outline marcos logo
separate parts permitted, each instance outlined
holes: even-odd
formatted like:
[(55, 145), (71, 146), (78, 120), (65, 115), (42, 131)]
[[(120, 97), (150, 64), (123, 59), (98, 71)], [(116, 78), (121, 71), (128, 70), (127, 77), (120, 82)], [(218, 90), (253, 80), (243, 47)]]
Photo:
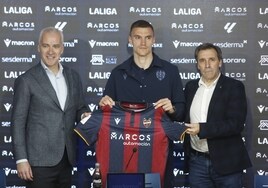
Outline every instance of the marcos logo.
[(225, 15), (223, 16), (246, 16), (247, 14), (247, 7), (215, 7), (214, 10), (215, 13), (221, 13)]
[(12, 28), (13, 31), (33, 31), (35, 27), (35, 26), (34, 22), (11, 22), (3, 21), (2, 24), (2, 28)]
[(133, 142), (137, 142), (138, 145), (140, 141), (141, 142), (147, 141), (147, 142), (151, 141), (151, 135), (147, 134), (149, 135), (139, 134), (140, 135), (136, 134), (131, 134), (127, 133), (123, 134), (117, 134), (117, 132), (111, 132), (110, 139), (113, 140), (122, 140), (126, 142), (128, 141)]
[(48, 12), (55, 13), (55, 15), (73, 16), (75, 16), (77, 13), (77, 7), (57, 7), (45, 6), (45, 12)]
[(171, 23), (171, 29), (177, 29), (182, 31), (180, 32), (203, 32), (203, 29), (204, 27), (203, 23), (198, 24), (200, 23)]
[(159, 7), (137, 7), (139, 8), (135, 7), (130, 7), (129, 10), (130, 13), (136, 13), (140, 15), (141, 16), (161, 16), (161, 8)]
[(96, 23), (88, 22), (87, 24), (87, 28), (90, 29), (94, 29), (99, 32), (118, 32), (119, 30), (119, 23)]

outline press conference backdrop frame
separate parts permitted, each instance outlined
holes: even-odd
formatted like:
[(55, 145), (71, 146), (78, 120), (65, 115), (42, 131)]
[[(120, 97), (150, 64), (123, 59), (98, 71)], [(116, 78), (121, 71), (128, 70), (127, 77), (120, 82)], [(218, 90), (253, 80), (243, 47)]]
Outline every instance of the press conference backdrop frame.
[[(113, 68), (131, 55), (131, 47), (127, 43), (127, 39), (130, 25), (134, 20), (145, 19), (152, 23), (155, 27), (156, 39), (154, 50), (159, 56), (178, 66), (184, 85), (187, 81), (201, 77), (196, 69), (193, 53), (196, 46), (204, 42), (210, 42), (220, 46), (224, 55), (224, 75), (243, 81), (246, 87), (249, 108), (245, 130), (243, 135), (254, 166), (251, 170), (245, 171), (246, 180), (243, 184), (248, 188), (253, 187), (254, 175), (268, 175), (267, 162), (267, 148), (268, 140), (266, 134), (268, 123), (267, 117), (268, 111), (268, 88), (267, 84), (268, 76), (267, 70), (268, 58), (268, 40), (267, 36), (268, 28), (267, 16), (268, 12), (268, 1), (262, 0), (229, 0), (223, 1), (217, 0), (189, 1), (179, 0), (135, 0), (101, 0), (76, 1), (66, 0), (62, 1), (42, 0), (2, 0), (0, 8), (0, 19), (1, 23), (0, 30), (0, 80), (1, 88), (0, 95), (1, 105), (0, 148), (1, 152), (0, 165), (5, 171), (8, 186), (24, 186), (23, 182), (18, 179), (11, 143), (12, 139), (10, 132), (11, 125), (10, 120), (10, 114), (12, 107), (13, 87), (14, 79), (39, 61), (39, 56), (37, 52), (38, 36), (40, 31), (43, 27), (52, 26), (62, 29), (65, 35), (65, 51), (62, 58), (62, 62), (78, 71), (82, 79), (86, 100), (91, 110), (97, 109), (97, 105), (104, 89), (105, 84)], [(78, 161), (73, 170), (73, 187), (89, 187), (95, 161), (95, 152), (93, 147), (87, 148), (82, 141), (78, 139)], [(175, 187), (188, 187), (187, 176), (183, 170), (184, 155), (180, 141), (175, 146), (173, 153), (174, 159), (174, 165)]]

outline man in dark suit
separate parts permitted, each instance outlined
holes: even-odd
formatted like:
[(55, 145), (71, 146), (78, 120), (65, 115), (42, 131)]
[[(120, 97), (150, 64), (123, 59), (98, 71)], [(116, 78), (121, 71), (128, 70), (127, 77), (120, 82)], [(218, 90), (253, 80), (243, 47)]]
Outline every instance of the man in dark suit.
[(185, 151), (188, 157), (189, 173), (190, 188), (242, 188), (242, 178), (243, 170), (252, 166), (246, 149), (241, 136), (241, 132), (243, 131), (247, 112), (247, 104), (245, 90), (243, 83), (237, 80), (224, 76), (220, 71), (222, 64), (222, 53), (220, 48), (209, 43), (205, 43), (197, 47), (195, 51), (195, 58), (197, 62), (197, 67), (201, 74), (201, 79), (190, 81), (186, 84), (185, 90), (186, 104), (186, 109), (187, 113), (185, 122), (188, 127), (184, 143)]
[(87, 108), (84, 102), (82, 86), (79, 75), (73, 70), (63, 65), (59, 61), (60, 57), (64, 50), (63, 41), (64, 41), (62, 32), (52, 27), (49, 27), (42, 30), (40, 34), (38, 48), (41, 58), (41, 62), (36, 65), (15, 80), (12, 116), (12, 131), (14, 151), (17, 166), (18, 176), (26, 182), (27, 187), (34, 188), (71, 188), (71, 175), (72, 167), (75, 163), (75, 157), (76, 145), (73, 128), (76, 122), (80, 121), (81, 117), (87, 114)]

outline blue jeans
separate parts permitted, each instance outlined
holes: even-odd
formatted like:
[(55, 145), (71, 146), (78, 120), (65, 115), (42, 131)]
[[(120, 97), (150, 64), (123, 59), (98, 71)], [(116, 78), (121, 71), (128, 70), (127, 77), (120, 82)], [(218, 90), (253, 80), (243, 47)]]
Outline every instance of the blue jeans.
[(211, 161), (208, 157), (204, 156), (198, 156), (194, 154), (191, 154), (190, 160), (189, 179), (190, 187), (193, 188), (242, 188), (242, 180), (243, 172), (231, 174), (229, 175), (221, 175), (215, 172), (215, 171), (211, 163)]

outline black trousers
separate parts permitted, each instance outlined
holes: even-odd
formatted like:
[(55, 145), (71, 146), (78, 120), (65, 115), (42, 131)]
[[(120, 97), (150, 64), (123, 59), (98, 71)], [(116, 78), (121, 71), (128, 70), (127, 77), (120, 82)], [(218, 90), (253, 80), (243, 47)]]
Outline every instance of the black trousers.
[(33, 181), (27, 181), (26, 183), (26, 187), (29, 188), (70, 188), (71, 186), (72, 180), (71, 182), (72, 174), (72, 167), (69, 162), (66, 150), (62, 159), (56, 166), (48, 167), (32, 167), (33, 177)]

